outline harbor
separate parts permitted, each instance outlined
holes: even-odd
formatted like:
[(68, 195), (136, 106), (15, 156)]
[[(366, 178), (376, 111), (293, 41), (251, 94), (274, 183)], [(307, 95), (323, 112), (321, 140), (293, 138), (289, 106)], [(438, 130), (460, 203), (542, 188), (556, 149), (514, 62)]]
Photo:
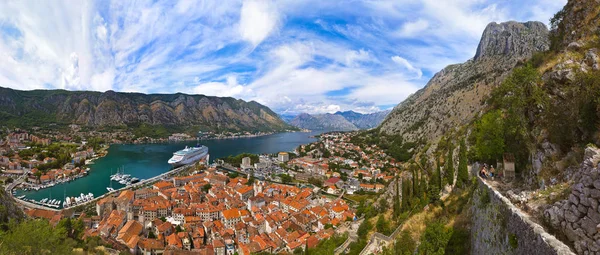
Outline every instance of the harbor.
[[(91, 193), (95, 199), (108, 193), (130, 187), (135, 187), (165, 173), (173, 170), (173, 166), (168, 164), (168, 160), (172, 157), (174, 152), (184, 149), (186, 146), (191, 147), (196, 146), (196, 141), (189, 142), (154, 144), (120, 144), (112, 145), (107, 149), (108, 154), (94, 161), (87, 176), (73, 180), (69, 182), (59, 183), (41, 190), (15, 190), (14, 197), (26, 196), (21, 200), (30, 205), (41, 206), (54, 209), (63, 208), (66, 197), (75, 198)], [(234, 139), (210, 140), (201, 141), (203, 145), (210, 148), (210, 159), (221, 158), (246, 152), (258, 154), (294, 150), (297, 146), (317, 141), (310, 137), (320, 133), (317, 131), (307, 133), (297, 132), (281, 133), (258, 137)], [(118, 181), (111, 180), (112, 176), (124, 169), (125, 175), (129, 175), (130, 179), (121, 183), (122, 179)], [(61, 204), (57, 206), (48, 206), (40, 204), (42, 200), (48, 198), (61, 200)], [(138, 178), (140, 182), (134, 183), (134, 178)], [(131, 185), (127, 185), (129, 180)]]

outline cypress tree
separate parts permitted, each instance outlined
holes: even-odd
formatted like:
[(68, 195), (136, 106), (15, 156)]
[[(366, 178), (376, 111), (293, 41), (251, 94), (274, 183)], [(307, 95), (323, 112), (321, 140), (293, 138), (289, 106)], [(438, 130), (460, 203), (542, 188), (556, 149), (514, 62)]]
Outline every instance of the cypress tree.
[(466, 151), (466, 146), (464, 140), (460, 142), (459, 159), (458, 171), (457, 175), (457, 184), (459, 187), (463, 187), (467, 185), (468, 183), (468, 171)]
[(401, 211), (400, 204), (400, 188), (399, 179), (396, 179), (396, 189), (394, 199), (394, 214), (397, 218), (400, 214), (400, 209)]
[(427, 185), (425, 175), (424, 177), (422, 173), (421, 175), (420, 186), (420, 196), (422, 199), (426, 199)]
[(442, 179), (441, 168), (439, 160), (439, 157), (437, 161), (437, 166), (436, 171), (434, 175), (434, 181), (436, 186), (438, 186), (435, 188), (438, 188), (438, 192), (442, 190), (443, 184)]
[(417, 186), (418, 184), (416, 180), (416, 173), (414, 165), (411, 165), (412, 171), (412, 187), (413, 197), (419, 196), (417, 194)]
[(408, 210), (408, 197), (409, 195), (407, 191), (408, 186), (405, 180), (403, 178), (402, 181), (402, 196), (401, 211), (404, 212)]
[(454, 185), (454, 175), (453, 156), (453, 149), (451, 144), (449, 144), (447, 160), (447, 169), (445, 169), (446, 181), (450, 186)]

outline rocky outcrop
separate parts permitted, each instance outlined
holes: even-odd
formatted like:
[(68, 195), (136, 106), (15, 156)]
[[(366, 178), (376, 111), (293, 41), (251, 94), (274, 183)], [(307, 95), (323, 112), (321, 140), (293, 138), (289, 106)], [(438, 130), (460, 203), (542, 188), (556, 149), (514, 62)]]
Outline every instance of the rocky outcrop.
[(564, 235), (569, 241), (573, 243), (578, 254), (600, 254), (600, 190), (600, 149), (588, 147), (585, 152), (585, 158), (579, 169), (574, 175), (574, 183), (571, 187), (571, 191), (566, 199), (557, 202), (547, 208), (544, 212), (544, 217), (551, 227)]
[(0, 224), (8, 223), (9, 220), (19, 220), (25, 218), (25, 215), (21, 209), (17, 205), (15, 200), (2, 188), (0, 191)]
[(557, 25), (556, 30), (553, 30), (552, 34), (556, 37), (557, 48), (571, 48), (583, 46), (583, 42), (580, 41), (596, 36), (600, 33), (600, 0), (569, 0), (566, 6), (559, 12), (555, 16)]
[(226, 130), (271, 131), (285, 129), (291, 127), (280, 119), (278, 115), (267, 107), (253, 101), (249, 102), (227, 97), (223, 98), (200, 95), (174, 94), (158, 94), (122, 93), (111, 91), (103, 92), (48, 90), (20, 91), (0, 87), (0, 123), (10, 123), (16, 125), (26, 125), (31, 124), (40, 125), (53, 123), (79, 124), (93, 127), (104, 126), (114, 126), (144, 123), (154, 125), (174, 125), (186, 127), (196, 127), (211, 130)]
[(470, 122), (485, 106), (485, 100), (495, 86), (500, 84), (506, 76), (518, 63), (528, 59), (537, 51), (543, 51), (549, 49), (548, 30), (542, 22), (529, 22), (523, 23), (513, 22), (499, 23), (490, 23), (483, 33), (477, 52), (474, 58), (462, 64), (450, 65), (434, 75), (424, 88), (418, 91), (394, 108), (381, 125), (381, 132), (388, 134), (401, 134), (406, 141), (415, 141), (422, 139), (429, 141), (434, 141), (450, 130)]
[(505, 197), (478, 177), (478, 185), (477, 189), (474, 193), (471, 211), (471, 254), (525, 254), (534, 255), (538, 254), (542, 255), (554, 254), (559, 255), (573, 254), (569, 247), (544, 230), (541, 226), (534, 222), (531, 218), (516, 207)]
[(494, 58), (508, 56), (519, 56), (528, 57), (532, 52), (539, 51), (544, 51), (548, 49), (547, 27), (541, 22), (530, 22), (522, 23), (511, 21), (499, 24), (494, 22), (489, 24), (484, 31), (474, 59), (476, 61), (488, 58)]

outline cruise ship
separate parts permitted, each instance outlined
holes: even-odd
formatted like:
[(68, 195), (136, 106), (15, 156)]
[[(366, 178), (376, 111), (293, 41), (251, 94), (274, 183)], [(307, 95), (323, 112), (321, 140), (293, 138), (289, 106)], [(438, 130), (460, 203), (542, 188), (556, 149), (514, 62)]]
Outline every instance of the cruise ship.
[(208, 147), (202, 145), (198, 147), (187, 147), (174, 153), (172, 158), (167, 161), (174, 167), (178, 167), (178, 166), (190, 164), (196, 162), (205, 158), (208, 156)]

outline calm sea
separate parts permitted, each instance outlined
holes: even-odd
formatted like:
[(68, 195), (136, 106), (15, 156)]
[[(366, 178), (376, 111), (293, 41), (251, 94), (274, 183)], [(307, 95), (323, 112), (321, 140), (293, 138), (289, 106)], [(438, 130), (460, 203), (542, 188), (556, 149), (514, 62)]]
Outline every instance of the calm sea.
[[(174, 152), (188, 146), (194, 146), (197, 142), (183, 142), (179, 143), (147, 144), (134, 144), (112, 145), (108, 150), (108, 155), (95, 161), (95, 164), (88, 166), (92, 169), (88, 176), (63, 184), (37, 191), (18, 191), (17, 196), (26, 195), (26, 199), (34, 199), (38, 201), (44, 198), (62, 199), (66, 191), (66, 196), (78, 196), (82, 193), (87, 194), (91, 192), (97, 197), (106, 193), (110, 183), (110, 175), (120, 168), (124, 169), (125, 173), (141, 179), (145, 179), (153, 177), (170, 170), (171, 166), (167, 162)], [(247, 152), (256, 154), (271, 153), (294, 150), (297, 146), (317, 141), (312, 136), (322, 133), (324, 131), (314, 131), (309, 133), (301, 132), (280, 133), (266, 136), (247, 138), (216, 140), (205, 140), (199, 142), (209, 147), (211, 163), (214, 159)], [(116, 189), (124, 186), (114, 181), (111, 186)]]

